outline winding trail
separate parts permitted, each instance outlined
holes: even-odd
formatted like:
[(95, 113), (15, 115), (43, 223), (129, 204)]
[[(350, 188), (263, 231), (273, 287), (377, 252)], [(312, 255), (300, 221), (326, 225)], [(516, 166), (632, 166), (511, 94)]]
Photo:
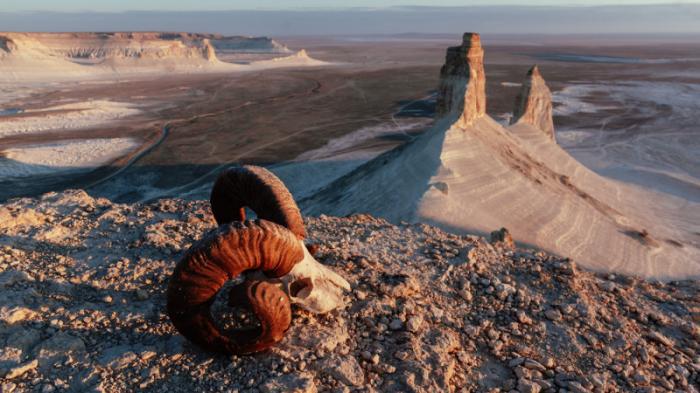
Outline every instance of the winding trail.
[(144, 149), (141, 149), (138, 153), (133, 156), (120, 168), (116, 171), (96, 181), (85, 186), (86, 189), (99, 185), (115, 177), (122, 173), (129, 168), (136, 162), (162, 144), (167, 137), (170, 131), (171, 123), (166, 123), (161, 129), (161, 134), (159, 138), (152, 144)]
[[(123, 168), (116, 173), (101, 181), (98, 184), (122, 172), (130, 167), (147, 153), (151, 151), (165, 140), (170, 129), (181, 124), (194, 122), (201, 119), (213, 117), (233, 112), (250, 105), (256, 105), (310, 96), (319, 93), (323, 85), (319, 80), (313, 79), (314, 86), (310, 89), (304, 92), (270, 97), (255, 101), (248, 101), (240, 105), (217, 111), (203, 114), (199, 114), (185, 119), (179, 119), (171, 121), (164, 126), (164, 133), (162, 138), (154, 145), (133, 159)], [(310, 130), (311, 128), (304, 129), (267, 143), (260, 145), (255, 148), (239, 154), (231, 161), (217, 166), (205, 174), (190, 182), (184, 185), (160, 191), (155, 195), (146, 196), (140, 199), (139, 202), (146, 202), (163, 197), (178, 194), (189, 189), (195, 188), (205, 182), (211, 177), (217, 174), (224, 168), (246, 155), (278, 143)]]

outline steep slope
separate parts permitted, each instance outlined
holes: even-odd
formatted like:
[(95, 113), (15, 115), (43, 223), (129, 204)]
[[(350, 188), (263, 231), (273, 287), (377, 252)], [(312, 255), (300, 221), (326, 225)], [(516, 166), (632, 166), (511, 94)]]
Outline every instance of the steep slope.
[(551, 140), (555, 140), (554, 128), (552, 114), (552, 95), (540, 73), (538, 66), (536, 65), (530, 69), (518, 95), (517, 95), (512, 118), (510, 123), (511, 125), (520, 122), (531, 125), (543, 131)]
[[(376, 158), (301, 203), (307, 214), (344, 215), (361, 212), (385, 217), (395, 222), (402, 220), (428, 222), (458, 233), (478, 232), (487, 233), (503, 226), (509, 229), (517, 241), (534, 245), (573, 259), (591, 269), (662, 278), (700, 277), (700, 253), (692, 238), (692, 223), (687, 232), (674, 228), (664, 219), (658, 218), (653, 206), (668, 202), (655, 195), (619, 185), (598, 176), (574, 160), (542, 131), (524, 122), (518, 122), (509, 131), (489, 117), (474, 111), (477, 106), (469, 102), (469, 97), (482, 97), (480, 89), (466, 95), (466, 101), (455, 100), (455, 91), (469, 91), (470, 86), (479, 86), (473, 77), (456, 78), (443, 73), (440, 92), (449, 96), (438, 101), (445, 103), (441, 111), (445, 116), (433, 129), (407, 145)], [(465, 54), (466, 63), (474, 61), (477, 68), (482, 59)], [(464, 62), (450, 55), (451, 47), (446, 61)], [(468, 86), (448, 86), (450, 81)]]

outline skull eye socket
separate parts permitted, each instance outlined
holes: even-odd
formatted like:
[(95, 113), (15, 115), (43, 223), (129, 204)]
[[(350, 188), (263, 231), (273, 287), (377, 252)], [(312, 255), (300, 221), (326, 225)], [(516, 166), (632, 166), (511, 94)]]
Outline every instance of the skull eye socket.
[(300, 292), (306, 288), (309, 288), (309, 293), (312, 286), (312, 282), (310, 278), (303, 278), (298, 280), (291, 283), (289, 290), (291, 296), (293, 297), (297, 297), (297, 296)]

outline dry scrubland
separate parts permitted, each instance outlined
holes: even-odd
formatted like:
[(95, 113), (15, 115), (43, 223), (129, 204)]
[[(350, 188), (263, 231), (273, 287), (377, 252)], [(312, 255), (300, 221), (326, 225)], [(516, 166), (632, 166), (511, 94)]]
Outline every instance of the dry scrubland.
[[(0, 344), (0, 369), (2, 392), (100, 391), (213, 391), (236, 392), (509, 391), (515, 389), (521, 392), (695, 391), (700, 379), (700, 284), (696, 281), (658, 283), (614, 275), (598, 275), (579, 269), (575, 262), (529, 249), (513, 248), (507, 237), (502, 241), (450, 234), (425, 224), (393, 224), (368, 216), (306, 218), (309, 238), (320, 245), (319, 259), (347, 278), (354, 290), (346, 296), (347, 307), (319, 317), (294, 308), (292, 325), (283, 342), (268, 352), (248, 357), (221, 357), (202, 352), (178, 335), (165, 314), (165, 288), (174, 264), (191, 243), (215, 226), (208, 203), (201, 201), (161, 200), (150, 204), (124, 205), (90, 197), (81, 190), (47, 194), (38, 199), (17, 199), (0, 206)], [(238, 321), (220, 305), (215, 307), (228, 325)]]

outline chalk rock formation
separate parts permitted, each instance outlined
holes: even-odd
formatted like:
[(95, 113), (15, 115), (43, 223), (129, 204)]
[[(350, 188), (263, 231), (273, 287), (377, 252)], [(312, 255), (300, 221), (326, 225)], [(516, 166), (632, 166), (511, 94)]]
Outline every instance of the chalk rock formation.
[(51, 81), (93, 78), (103, 79), (115, 76), (140, 75), (151, 73), (188, 73), (236, 71), (246, 69), (259, 69), (293, 66), (316, 66), (328, 64), (311, 58), (304, 53), (288, 56), (251, 62), (245, 65), (220, 60), (217, 55), (221, 53), (292, 53), (289, 49), (267, 37), (229, 37), (211, 34), (164, 32), (61, 33), (32, 33), (0, 32), (0, 81)]
[(157, 33), (153, 32), (123, 33), (1, 33), (0, 38), (0, 45), (5, 52), (28, 52), (35, 57), (41, 55), (64, 59), (76, 62), (92, 62), (122, 59), (132, 59), (136, 60), (174, 58), (181, 59), (202, 59), (208, 61), (216, 61), (216, 56), (208, 36), (188, 33)]
[(543, 131), (550, 139), (555, 140), (554, 128), (552, 116), (552, 98), (551, 93), (539, 71), (538, 66), (534, 65), (529, 71), (515, 102), (514, 112), (510, 124), (514, 124), (518, 122), (523, 122), (531, 125)]
[(462, 45), (448, 48), (445, 63), (441, 69), (440, 78), (439, 94), (437, 102), (437, 111), (440, 116), (459, 115), (458, 125), (465, 126), (470, 124), (476, 119), (484, 115), (486, 110), (485, 77), (483, 62), (483, 53), (479, 33), (464, 33)]
[[(695, 230), (668, 213), (678, 209), (698, 220), (700, 214), (687, 208), (687, 201), (672, 199), (602, 177), (579, 163), (540, 129), (522, 120), (506, 128), (484, 113), (482, 52), (475, 35), (467, 33), (463, 45), (449, 50), (440, 87), (441, 98), (438, 108), (446, 116), (427, 131), (408, 143), (376, 157), (334, 181), (299, 203), (305, 214), (342, 216), (360, 212), (383, 217), (394, 222), (419, 222), (433, 224), (457, 233), (487, 233), (505, 226), (515, 240), (523, 244), (531, 244), (570, 258), (591, 269), (665, 279), (700, 277), (700, 251), (691, 235)], [(533, 98), (541, 93), (539, 74), (533, 71)], [(531, 103), (527, 113), (550, 113)], [(496, 242), (510, 246), (504, 234), (495, 236)], [(657, 206), (674, 206), (663, 212)]]

